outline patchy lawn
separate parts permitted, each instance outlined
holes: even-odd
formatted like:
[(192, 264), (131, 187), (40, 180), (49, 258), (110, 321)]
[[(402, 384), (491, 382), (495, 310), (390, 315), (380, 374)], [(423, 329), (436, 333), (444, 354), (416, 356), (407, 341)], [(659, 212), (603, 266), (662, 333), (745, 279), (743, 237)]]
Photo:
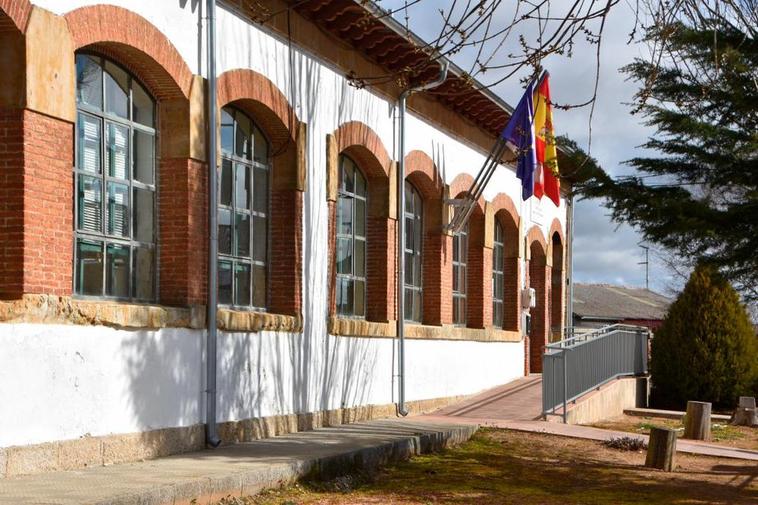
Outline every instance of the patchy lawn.
[[(671, 428), (678, 430), (678, 436), (682, 436), (684, 429), (682, 422), (678, 420), (624, 415), (607, 421), (591, 424), (595, 427), (640, 434), (649, 434), (650, 428), (656, 426)], [(754, 450), (758, 450), (758, 428), (742, 426), (733, 426), (721, 421), (711, 423), (712, 438), (711, 442), (728, 446)]]
[(441, 453), (423, 456), (384, 469), (376, 476), (349, 476), (326, 483), (305, 483), (243, 499), (228, 498), (218, 505), (373, 504), (516, 504), (520, 505), (609, 504), (627, 505), (674, 504), (758, 504), (758, 466), (754, 462), (677, 454), (676, 472), (666, 473), (644, 468), (645, 452), (632, 452), (609, 449), (599, 442), (495, 429), (482, 429), (465, 445)]

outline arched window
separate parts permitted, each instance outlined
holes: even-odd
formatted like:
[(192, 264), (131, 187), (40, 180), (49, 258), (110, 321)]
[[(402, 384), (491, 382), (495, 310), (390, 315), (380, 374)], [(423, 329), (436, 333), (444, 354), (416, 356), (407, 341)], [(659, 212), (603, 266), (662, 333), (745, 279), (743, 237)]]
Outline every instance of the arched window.
[(351, 158), (341, 154), (339, 161), (339, 189), (337, 207), (336, 243), (337, 247), (336, 290), (336, 309), (339, 316), (358, 317), (365, 317), (366, 293), (366, 272), (367, 186), (366, 179)]
[(405, 218), (405, 272), (404, 311), (406, 320), (416, 322), (422, 322), (422, 258), (423, 224), (422, 220), (423, 204), (420, 195), (413, 185), (405, 181), (405, 208), (404, 212)]
[(151, 302), (155, 298), (155, 229), (156, 155), (155, 102), (136, 79), (115, 63), (96, 55), (76, 54), (77, 100), (77, 120), (74, 175), (75, 193), (75, 243), (74, 294)]
[(453, 300), (453, 324), (466, 326), (467, 270), (468, 232), (468, 222), (461, 231), (455, 234), (453, 238), (453, 288), (452, 292)]
[(492, 290), (493, 310), (492, 314), (493, 320), (493, 326), (497, 328), (503, 328), (504, 324), (504, 234), (501, 225), (495, 220), (493, 248), (492, 269)]
[(219, 187), (218, 224), (218, 297), (221, 304), (240, 308), (263, 310), (267, 307), (267, 269), (270, 161), (269, 156), (269, 143), (261, 131), (245, 113), (230, 107), (224, 107), (221, 113), (221, 140), (222, 162)]

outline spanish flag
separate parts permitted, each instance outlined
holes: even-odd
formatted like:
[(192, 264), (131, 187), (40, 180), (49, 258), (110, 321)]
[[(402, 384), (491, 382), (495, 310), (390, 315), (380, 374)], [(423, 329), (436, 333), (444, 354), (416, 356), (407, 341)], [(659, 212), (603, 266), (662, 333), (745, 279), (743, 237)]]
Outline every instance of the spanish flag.
[(549, 87), (549, 76), (546, 72), (534, 93), (534, 124), (537, 165), (534, 176), (534, 196), (540, 198), (546, 194), (558, 207), (560, 200), (557, 154), (552, 118), (552, 111)]

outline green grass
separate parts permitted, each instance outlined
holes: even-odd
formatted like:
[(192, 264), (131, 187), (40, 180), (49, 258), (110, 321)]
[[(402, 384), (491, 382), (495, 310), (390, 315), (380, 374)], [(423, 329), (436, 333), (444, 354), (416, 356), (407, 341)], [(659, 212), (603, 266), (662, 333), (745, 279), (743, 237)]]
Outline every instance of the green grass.
[(410, 461), (390, 466), (372, 476), (363, 475), (344, 477), (327, 483), (312, 482), (247, 498), (243, 501), (231, 501), (224, 505), (251, 504), (259, 505), (306, 504), (463, 504), (575, 505), (587, 504), (647, 505), (657, 503), (684, 504), (722, 503), (735, 504), (758, 503), (758, 469), (753, 463), (678, 455), (677, 472), (665, 473), (644, 468), (644, 453), (611, 450), (596, 442), (483, 428), (468, 442), (457, 448), (414, 458)]

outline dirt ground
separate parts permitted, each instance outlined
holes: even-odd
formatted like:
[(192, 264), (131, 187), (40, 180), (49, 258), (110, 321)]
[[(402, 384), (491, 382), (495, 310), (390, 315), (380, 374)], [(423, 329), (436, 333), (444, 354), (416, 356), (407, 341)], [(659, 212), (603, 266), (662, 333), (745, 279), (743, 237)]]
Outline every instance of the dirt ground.
[[(624, 415), (607, 421), (591, 424), (595, 427), (639, 434), (649, 434), (651, 426), (660, 426), (679, 430), (677, 436), (683, 435), (683, 425), (681, 421), (670, 419)], [(732, 426), (725, 422), (712, 422), (712, 438), (711, 443), (753, 450), (758, 450), (758, 427)]]
[(754, 462), (677, 454), (676, 470), (670, 473), (644, 468), (644, 451), (628, 452), (607, 448), (599, 442), (495, 429), (482, 429), (465, 445), (436, 454), (423, 456), (384, 469), (374, 476), (349, 476), (326, 483), (305, 483), (243, 499), (228, 498), (218, 505), (371, 504), (486, 504), (550, 505), (593, 504), (645, 505), (654, 504), (758, 504), (758, 466)]

